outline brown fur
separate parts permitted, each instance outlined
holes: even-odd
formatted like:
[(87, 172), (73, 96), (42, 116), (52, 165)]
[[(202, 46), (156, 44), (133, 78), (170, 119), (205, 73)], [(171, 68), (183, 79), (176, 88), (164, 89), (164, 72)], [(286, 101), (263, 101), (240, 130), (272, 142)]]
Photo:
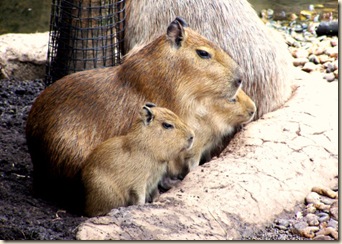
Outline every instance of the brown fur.
[[(179, 155), (180, 159), (176, 159), (180, 162), (184, 161), (184, 158), (191, 157), (193, 158), (189, 160), (199, 161), (201, 159), (202, 164), (203, 163), (210, 160), (213, 152), (217, 153), (216, 149), (222, 147), (221, 143), (223, 139), (235, 132), (235, 128), (252, 120), (256, 112), (256, 108), (255, 104), (247, 94), (241, 89), (239, 89), (235, 98), (230, 100), (226, 99), (208, 99), (209, 106), (205, 106), (206, 102), (203, 102), (204, 105), (201, 110), (199, 122), (200, 133), (197, 133), (195, 145), (191, 151)], [(167, 177), (161, 182), (160, 186), (165, 190), (170, 188), (179, 181), (175, 179), (171, 179)], [(193, 167), (197, 165), (195, 163), (189, 166)], [(213, 126), (206, 126), (208, 125), (215, 125)], [(174, 163), (173, 165), (178, 165)]]
[(224, 49), (243, 69), (243, 76), (244, 90), (252, 99), (256, 104), (258, 110), (255, 120), (264, 114), (280, 107), (291, 96), (291, 87), (292, 77), (291, 73), (292, 63), (291, 58), (286, 45), (279, 33), (265, 26), (247, 0), (236, 0), (232, 1), (224, 0), (156, 0), (152, 1), (144, 0), (135, 1), (127, 0), (126, 3), (127, 12), (124, 42), (125, 52), (133, 48), (135, 44), (143, 43), (152, 39), (163, 31), (164, 26), (175, 16), (182, 16), (187, 19), (190, 26), (195, 30)]
[[(102, 143), (92, 151), (84, 164), (82, 171), (82, 179), (84, 183), (86, 196), (85, 212), (90, 216), (106, 214), (110, 210), (117, 207), (138, 204), (143, 204), (151, 197), (153, 201), (154, 195), (158, 191), (157, 187), (158, 183), (167, 170), (167, 162), (172, 163), (174, 158), (182, 151), (187, 150), (192, 147), (194, 134), (192, 130), (177, 117), (174, 113), (167, 109), (158, 107), (149, 108), (145, 105), (140, 113), (140, 117), (133, 125), (126, 135), (111, 138)], [(181, 167), (172, 173), (177, 174), (182, 172), (183, 168)], [(174, 126), (172, 128), (164, 128), (164, 123)]]
[[(60, 197), (59, 190), (64, 197), (67, 191), (71, 191), (71, 197), (75, 196), (74, 191), (71, 186), (79, 181), (79, 171), (92, 149), (109, 138), (126, 133), (131, 126), (138, 112), (137, 107), (148, 101), (153, 102), (174, 112), (194, 130), (196, 137), (201, 131), (200, 126), (217, 126), (213, 124), (201, 123), (201, 111), (204, 107), (210, 112), (210, 100), (229, 99), (235, 95), (240, 85), (240, 79), (241, 73), (239, 67), (224, 51), (189, 28), (181, 25), (182, 20), (175, 20), (169, 26), (167, 32), (126, 58), (121, 66), (84, 71), (69, 75), (59, 80), (44, 90), (34, 103), (28, 117), (26, 132), (28, 146), (34, 167), (34, 188), (40, 192), (50, 193), (54, 196)], [(196, 50), (205, 50), (211, 54), (211, 59), (201, 58)], [(198, 166), (198, 160), (192, 163)], [(72, 201), (66, 198), (67, 202)]]
[[(240, 125), (245, 124), (252, 120), (256, 112), (256, 108), (255, 104), (247, 94), (241, 89), (240, 89), (237, 94), (235, 99), (232, 101), (217, 101), (216, 105), (212, 108), (210, 112), (207, 116), (207, 122), (211, 124), (215, 124), (215, 127), (206, 127), (204, 128), (212, 130), (202, 134), (207, 135), (211, 135), (211, 137), (198, 138), (203, 145), (201, 145), (201, 152), (202, 158), (205, 157), (207, 162), (211, 157), (210, 152), (214, 150), (221, 144), (221, 140), (225, 137), (233, 133), (235, 128)], [(215, 114), (215, 116), (212, 116), (209, 114)]]

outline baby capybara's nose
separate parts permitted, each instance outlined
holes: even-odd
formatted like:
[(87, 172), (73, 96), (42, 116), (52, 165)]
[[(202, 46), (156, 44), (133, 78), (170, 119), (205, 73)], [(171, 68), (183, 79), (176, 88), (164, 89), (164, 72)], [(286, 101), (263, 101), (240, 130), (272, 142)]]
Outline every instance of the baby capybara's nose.
[(190, 136), (188, 140), (189, 144), (192, 144), (193, 140), (194, 137), (192, 136)]
[(185, 177), (190, 171), (189, 167), (188, 166), (184, 166), (181, 173), (178, 175), (177, 174), (177, 178), (180, 180), (183, 180)]

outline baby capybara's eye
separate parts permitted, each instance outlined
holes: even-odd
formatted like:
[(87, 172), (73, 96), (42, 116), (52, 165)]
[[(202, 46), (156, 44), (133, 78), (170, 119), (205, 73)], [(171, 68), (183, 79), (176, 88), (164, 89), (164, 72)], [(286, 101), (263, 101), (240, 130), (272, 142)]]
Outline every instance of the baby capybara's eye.
[(163, 122), (162, 124), (163, 128), (168, 129), (172, 129), (175, 127), (173, 125), (166, 122)]

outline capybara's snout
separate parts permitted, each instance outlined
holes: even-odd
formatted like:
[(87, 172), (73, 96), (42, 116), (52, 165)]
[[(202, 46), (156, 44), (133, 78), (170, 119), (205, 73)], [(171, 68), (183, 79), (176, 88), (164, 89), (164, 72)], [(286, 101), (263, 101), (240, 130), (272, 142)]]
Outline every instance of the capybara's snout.
[(192, 134), (190, 134), (187, 141), (188, 144), (187, 149), (188, 150), (192, 148), (194, 140), (194, 135)]
[(242, 85), (242, 78), (240, 77), (236, 78), (235, 77), (234, 84), (237, 89), (238, 88)]
[(177, 179), (182, 180), (184, 179), (186, 175), (190, 172), (190, 169), (188, 165), (184, 165), (184, 166), (180, 174), (177, 175)]

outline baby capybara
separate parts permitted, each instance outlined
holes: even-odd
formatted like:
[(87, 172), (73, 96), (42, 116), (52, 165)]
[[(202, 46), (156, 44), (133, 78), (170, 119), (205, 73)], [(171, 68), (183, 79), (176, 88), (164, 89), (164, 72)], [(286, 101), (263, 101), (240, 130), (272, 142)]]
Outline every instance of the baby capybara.
[[(174, 162), (173, 160), (180, 152), (190, 149), (193, 143), (194, 137), (194, 132), (172, 112), (166, 108), (154, 107), (151, 103), (147, 103), (140, 111), (140, 116), (125, 135), (111, 138), (97, 146), (90, 154), (83, 166), (82, 173), (82, 178), (85, 188), (85, 213), (90, 216), (102, 215), (108, 212), (113, 208), (124, 206), (139, 204), (143, 204), (148, 201), (153, 201), (158, 194), (158, 183), (167, 170), (167, 164)], [(177, 165), (173, 174), (177, 175), (182, 172), (183, 168)]]

